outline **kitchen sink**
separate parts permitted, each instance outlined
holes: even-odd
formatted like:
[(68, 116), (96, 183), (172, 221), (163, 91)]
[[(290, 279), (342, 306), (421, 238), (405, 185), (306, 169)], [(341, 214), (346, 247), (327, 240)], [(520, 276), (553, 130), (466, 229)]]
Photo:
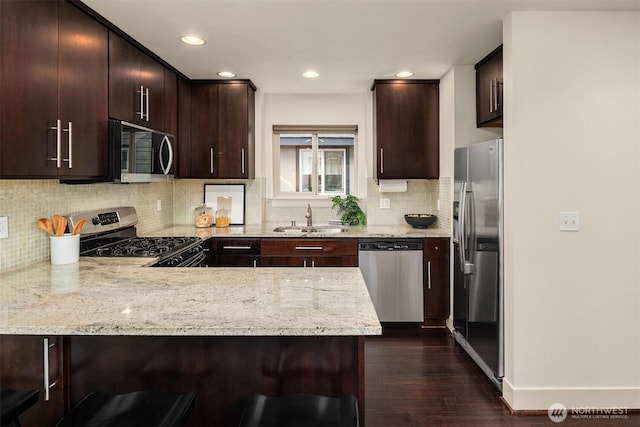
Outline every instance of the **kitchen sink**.
[(272, 231), (277, 232), (281, 232), (287, 234), (335, 234), (348, 231), (348, 227), (333, 225), (319, 225), (317, 226), (307, 227), (291, 226), (281, 227), (277, 227)]

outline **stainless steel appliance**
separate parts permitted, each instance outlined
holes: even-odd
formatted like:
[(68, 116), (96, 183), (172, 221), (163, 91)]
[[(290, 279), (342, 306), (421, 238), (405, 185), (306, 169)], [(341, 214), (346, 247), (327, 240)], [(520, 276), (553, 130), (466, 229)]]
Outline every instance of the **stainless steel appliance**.
[(110, 119), (109, 124), (109, 150), (111, 177), (114, 182), (125, 183), (139, 183), (165, 181), (173, 180), (173, 148), (174, 136), (124, 121)]
[(134, 207), (119, 207), (106, 209), (81, 212), (66, 216), (69, 229), (73, 228), (81, 218), (88, 220), (80, 234), (80, 256), (109, 257), (158, 257), (159, 261), (151, 266), (156, 267), (189, 267), (206, 266), (207, 252), (200, 237), (137, 237), (135, 226), (139, 220)]
[(503, 139), (496, 139), (464, 148), (456, 149), (454, 158), (455, 166), (453, 221), (454, 269), (454, 335), (457, 341), (488, 376), (498, 388), (502, 390), (502, 379), (504, 375), (503, 304)]
[(423, 302), (423, 244), (421, 239), (359, 239), (359, 265), (380, 322), (423, 323), (424, 319)]

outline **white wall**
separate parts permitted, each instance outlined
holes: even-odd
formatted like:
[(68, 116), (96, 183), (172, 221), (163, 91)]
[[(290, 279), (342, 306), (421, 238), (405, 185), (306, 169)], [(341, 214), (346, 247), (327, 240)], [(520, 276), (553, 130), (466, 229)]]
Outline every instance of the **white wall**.
[[(545, 409), (557, 402), (569, 407), (640, 407), (640, 165), (639, 15), (635, 12), (514, 12), (504, 21), (505, 153), (505, 227), (506, 371), (503, 396), (514, 409)], [(581, 231), (559, 232), (559, 211), (580, 211)]]

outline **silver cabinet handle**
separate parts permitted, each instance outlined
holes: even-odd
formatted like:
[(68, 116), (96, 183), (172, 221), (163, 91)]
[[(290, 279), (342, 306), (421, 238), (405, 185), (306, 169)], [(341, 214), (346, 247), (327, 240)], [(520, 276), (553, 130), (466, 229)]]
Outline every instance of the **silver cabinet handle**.
[(427, 270), (428, 286), (429, 291), (431, 288), (431, 261), (428, 261), (427, 266)]
[(145, 106), (144, 97), (144, 87), (142, 84), (139, 91), (136, 92), (140, 94), (140, 111), (135, 113), (140, 115), (140, 119), (143, 120), (144, 120), (145, 117), (144, 112), (144, 104)]
[(241, 173), (244, 174), (245, 174), (245, 150), (243, 147), (241, 150)]
[(305, 260), (303, 260), (303, 267), (306, 268), (307, 266), (307, 261)]
[(145, 112), (146, 117), (146, 121), (149, 121), (150, 116), (149, 115), (149, 88), (147, 87), (145, 91), (145, 96), (146, 100), (145, 102), (145, 106), (146, 114)]
[(63, 129), (63, 131), (68, 132), (68, 158), (63, 160), (67, 162), (68, 162), (68, 167), (70, 170), (73, 166), (72, 156), (73, 146), (72, 148), (73, 142), (72, 122), (68, 122), (68, 127), (67, 129)]
[(315, 260), (312, 260), (312, 268), (315, 268)]
[(58, 380), (51, 382), (50, 379), (49, 354), (49, 350), (57, 344), (55, 343), (49, 344), (49, 338), (43, 338), (43, 363), (44, 373), (43, 378), (44, 398), (45, 402), (50, 400), (50, 391), (58, 382)]
[(490, 112), (493, 112), (494, 99), (493, 90), (493, 78), (490, 82)]
[(384, 153), (383, 148), (380, 148), (380, 173), (383, 174), (384, 172)]
[(257, 266), (257, 259), (254, 259), (253, 262), (253, 267), (256, 268)]
[(323, 247), (321, 246), (297, 246), (296, 245), (295, 250), (323, 250)]
[(212, 146), (210, 149), (210, 173), (213, 174), (214, 172), (214, 149)]
[(223, 246), (222, 250), (250, 250), (251, 248), (251, 246)]
[(61, 167), (62, 158), (61, 157), (61, 135), (62, 131), (61, 120), (57, 118), (56, 122), (56, 126), (52, 127), (49, 127), (49, 130), (56, 130), (56, 156), (48, 159), (50, 161), (56, 161), (56, 167), (59, 168)]

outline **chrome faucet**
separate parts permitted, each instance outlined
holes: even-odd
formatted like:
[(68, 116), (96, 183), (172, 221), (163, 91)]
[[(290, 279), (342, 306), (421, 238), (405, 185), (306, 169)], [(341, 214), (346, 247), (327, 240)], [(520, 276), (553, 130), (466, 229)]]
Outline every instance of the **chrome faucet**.
[(308, 204), (308, 207), (305, 216), (306, 219), (307, 217), (307, 227), (312, 227), (312, 210), (310, 204)]

